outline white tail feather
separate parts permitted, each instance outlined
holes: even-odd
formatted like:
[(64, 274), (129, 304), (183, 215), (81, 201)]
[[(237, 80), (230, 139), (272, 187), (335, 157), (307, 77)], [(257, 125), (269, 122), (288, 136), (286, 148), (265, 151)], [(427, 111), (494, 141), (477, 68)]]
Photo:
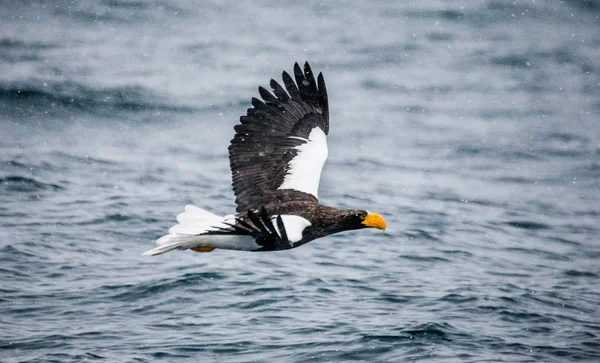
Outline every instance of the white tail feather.
[(169, 233), (156, 241), (157, 247), (151, 250), (144, 252), (143, 255), (159, 255), (177, 249), (183, 250), (203, 246), (226, 249), (241, 250), (254, 250), (261, 247), (255, 243), (254, 238), (249, 236), (223, 235), (206, 235), (205, 233), (228, 227), (228, 223), (234, 221), (234, 216), (230, 215), (223, 217), (219, 216), (207, 211), (191, 205), (187, 205), (184, 212), (179, 214), (176, 219), (179, 223), (169, 229)]
[[(179, 214), (177, 217), (178, 224), (169, 229), (169, 234), (175, 234), (196, 235), (207, 232), (209, 230), (214, 230), (214, 228), (210, 228), (222, 224), (224, 218), (207, 211), (191, 205), (187, 205), (185, 208), (185, 212)], [(162, 244), (159, 239), (156, 244)]]
[(200, 246), (204, 246), (207, 244), (202, 244), (200, 243), (202, 239), (201, 236), (191, 235), (176, 235), (170, 234), (164, 236), (157, 240), (158, 247), (147, 251), (142, 254), (145, 255), (151, 255), (151, 256), (163, 254), (170, 251), (178, 249), (184, 250), (187, 249)]

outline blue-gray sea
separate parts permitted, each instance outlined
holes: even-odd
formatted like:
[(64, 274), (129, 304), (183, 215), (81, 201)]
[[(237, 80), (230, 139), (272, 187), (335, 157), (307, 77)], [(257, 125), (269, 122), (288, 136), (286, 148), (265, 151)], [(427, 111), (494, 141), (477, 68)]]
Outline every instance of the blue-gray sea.
[[(0, 362), (46, 362), (600, 362), (600, 2), (591, 0), (471, 1), (264, 1), (260, 2), (157, 0), (40, 1), (18, 0), (0, 2)], [(181, 250), (154, 258), (141, 256), (174, 222), (187, 203), (224, 215), (234, 212), (227, 149), (235, 125), (258, 93), (257, 88), (304, 60), (325, 75), (330, 98), (329, 158), (324, 168), (319, 195), (323, 204), (376, 211), (387, 218), (388, 232), (364, 229), (323, 238), (296, 249), (269, 254), (219, 250), (202, 254)]]

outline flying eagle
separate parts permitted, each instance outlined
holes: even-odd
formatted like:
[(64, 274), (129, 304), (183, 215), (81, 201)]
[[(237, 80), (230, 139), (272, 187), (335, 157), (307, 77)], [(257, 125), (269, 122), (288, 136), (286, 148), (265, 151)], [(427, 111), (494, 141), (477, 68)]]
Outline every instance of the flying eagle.
[(303, 69), (296, 63), (294, 67), (295, 82), (285, 70), (282, 75), (284, 88), (275, 79), (270, 81), (272, 93), (261, 87), (257, 88), (262, 99), (252, 98), (252, 106), (235, 127), (235, 135), (229, 147), (230, 166), (232, 173), (232, 184), (236, 199), (236, 214), (223, 217), (191, 205), (185, 206), (185, 211), (177, 216), (178, 223), (169, 229), (169, 233), (157, 240), (157, 247), (144, 253), (144, 255), (159, 255), (176, 249), (183, 250), (189, 249), (199, 252), (209, 252), (215, 249), (224, 249), (250, 251), (273, 251), (295, 248), (321, 237), (344, 231), (370, 227), (385, 230), (386, 222), (380, 215), (362, 210), (343, 210), (319, 204), (318, 189), (322, 169), (328, 155), (328, 150), (326, 138), (329, 132), (329, 117), (327, 92), (323, 76), (319, 74), (316, 81), (308, 62)]

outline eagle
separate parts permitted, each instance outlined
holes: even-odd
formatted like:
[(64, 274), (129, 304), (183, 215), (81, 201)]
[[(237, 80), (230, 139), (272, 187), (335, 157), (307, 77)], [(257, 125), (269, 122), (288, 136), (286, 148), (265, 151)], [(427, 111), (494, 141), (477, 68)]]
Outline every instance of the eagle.
[(143, 255), (158, 255), (174, 250), (192, 250), (198, 252), (210, 252), (216, 249), (248, 251), (277, 251), (295, 248), (322, 237), (345, 231), (366, 228), (375, 228), (385, 231), (387, 224), (381, 215), (359, 209), (345, 210), (319, 204), (318, 190), (322, 169), (328, 156), (327, 136), (329, 132), (329, 112), (327, 91), (322, 72), (316, 79), (307, 61), (302, 69), (297, 62), (294, 66), (294, 79), (285, 70), (282, 74), (283, 86), (272, 78), (270, 82), (272, 93), (262, 87), (257, 88), (262, 100), (252, 97), (252, 105), (234, 128), (235, 134), (229, 145), (229, 158), (237, 213), (223, 217), (192, 205), (187, 205), (184, 211), (177, 216), (177, 224), (169, 229), (169, 233), (156, 241), (157, 247), (147, 251)]

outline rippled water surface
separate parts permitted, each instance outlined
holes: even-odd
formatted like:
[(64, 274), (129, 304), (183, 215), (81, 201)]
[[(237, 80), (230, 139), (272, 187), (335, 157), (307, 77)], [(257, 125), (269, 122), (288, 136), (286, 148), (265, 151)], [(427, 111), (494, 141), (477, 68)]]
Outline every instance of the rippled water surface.
[[(600, 3), (589, 1), (271, 2), (259, 4), (168, 0), (75, 2), (55, 0), (2, 2), (0, 6), (0, 351), (1, 362), (243, 362), (400, 361), (469, 362), (599, 362), (600, 358)], [(294, 250), (270, 253), (245, 253), (218, 250), (211, 253), (176, 252), (153, 258), (140, 256), (172, 225), (185, 204), (191, 203), (224, 215), (234, 210), (226, 150), (235, 124), (257, 94), (256, 87), (305, 60), (325, 75), (330, 95), (331, 126), (329, 153), (320, 188), (321, 201), (329, 205), (369, 209), (387, 217), (387, 233), (364, 230), (327, 237)]]

